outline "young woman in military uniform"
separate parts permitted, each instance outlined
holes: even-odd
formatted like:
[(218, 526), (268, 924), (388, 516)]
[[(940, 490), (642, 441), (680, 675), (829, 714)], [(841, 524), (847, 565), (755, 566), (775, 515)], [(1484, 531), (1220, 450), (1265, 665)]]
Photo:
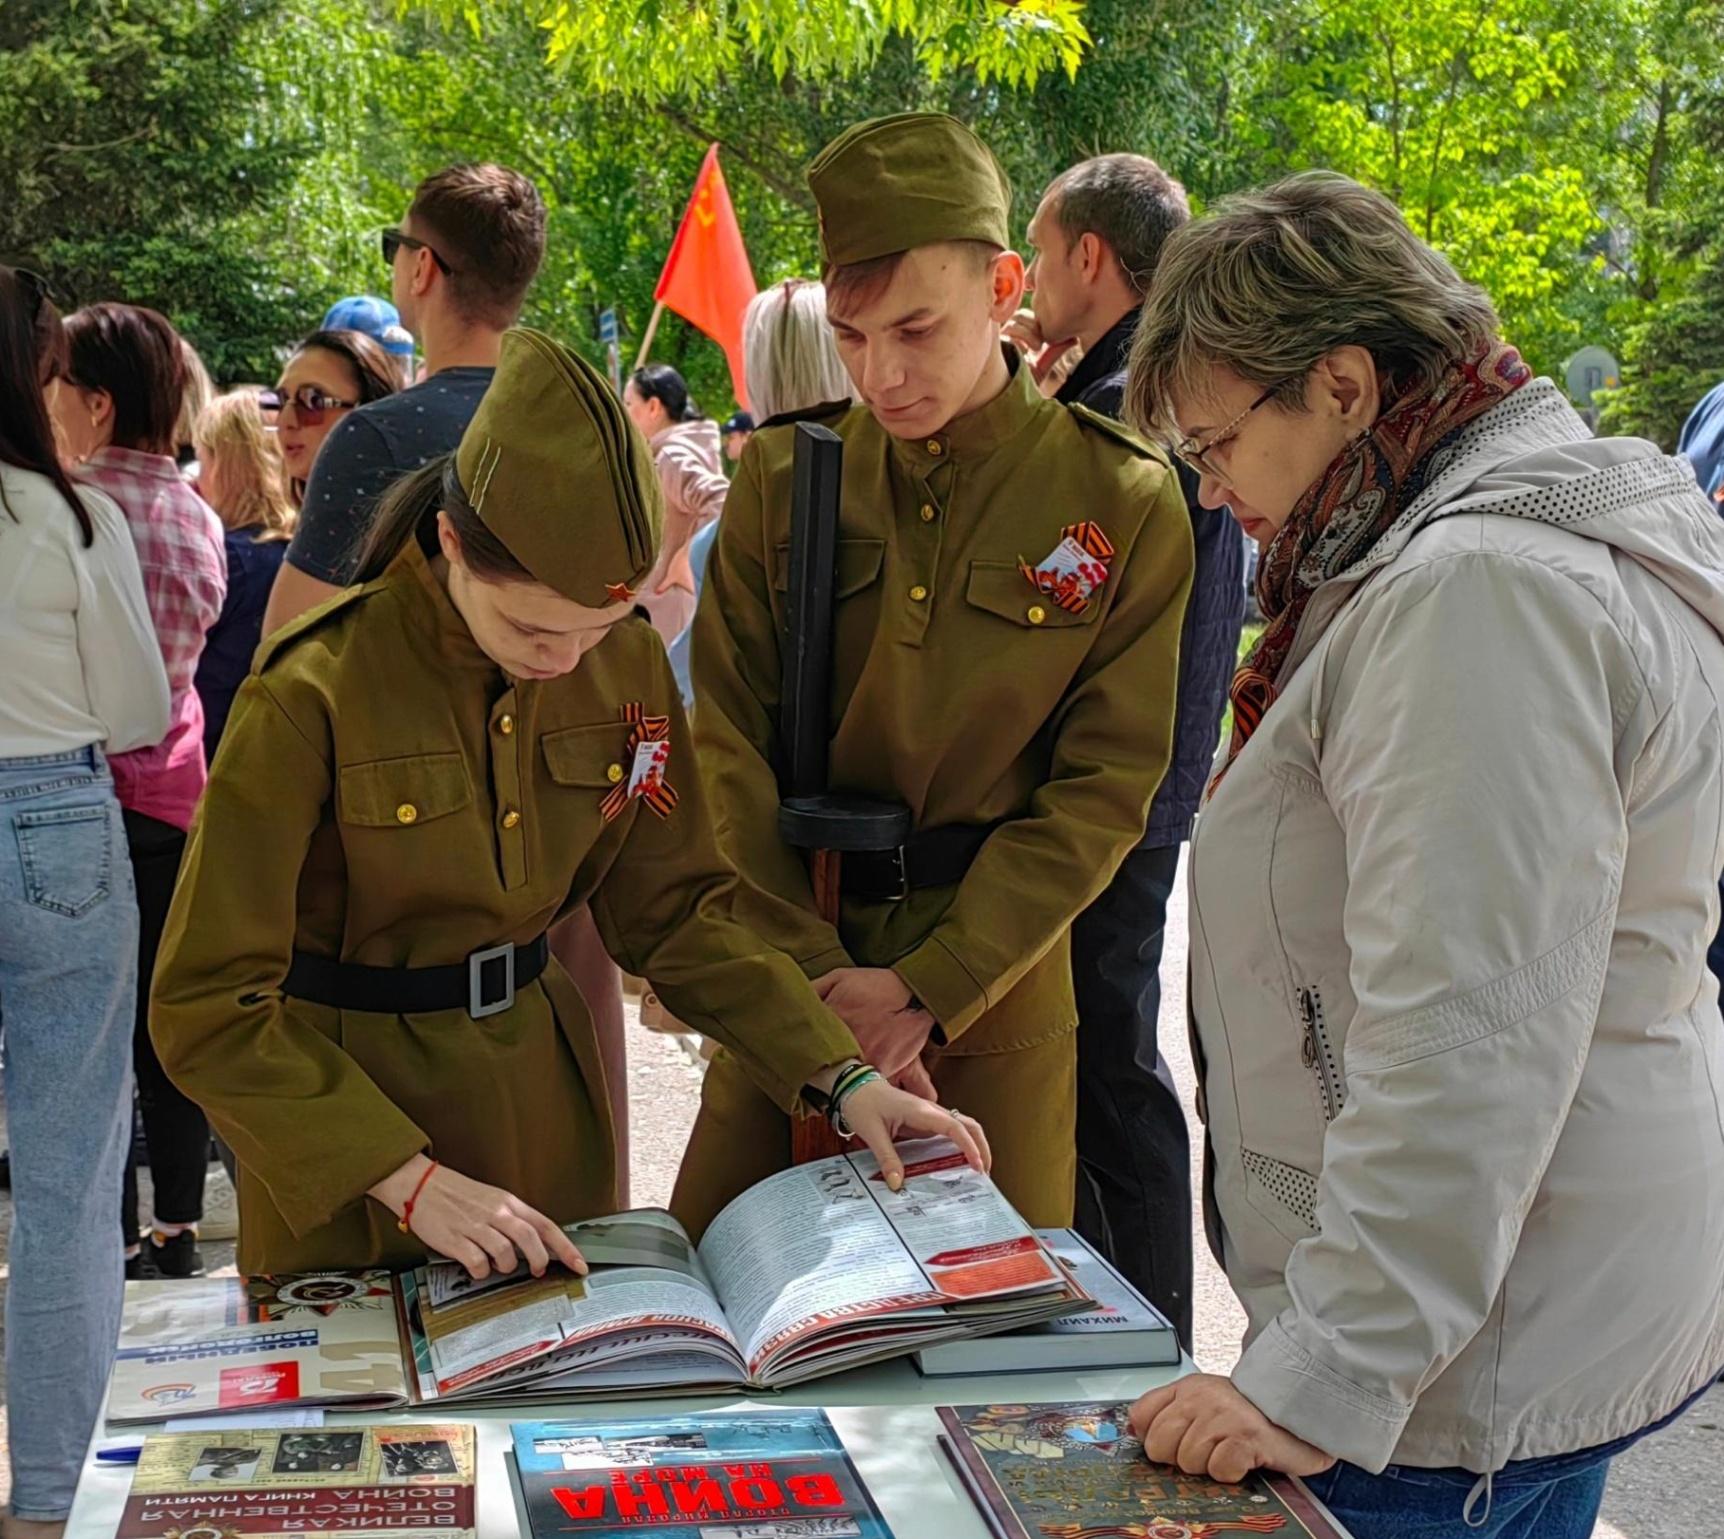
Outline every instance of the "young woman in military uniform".
[(429, 1249), (463, 1262), (473, 1274), (581, 1260), (558, 1225), (614, 1207), (613, 1136), (590, 1017), (566, 974), (547, 957), (544, 930), (575, 903), (589, 902), (609, 951), (630, 971), (650, 978), (679, 1017), (723, 1043), (779, 1107), (823, 1103), (890, 1164), (893, 1134), (946, 1133), (980, 1166), (987, 1150), (976, 1124), (862, 1073), (853, 1036), (818, 1000), (798, 967), (731, 919), (734, 877), (718, 853), (664, 647), (631, 602), (657, 555), (660, 495), (648, 450), (601, 379), (582, 361), (537, 332), (507, 335), (496, 378), (455, 456), (400, 483), (381, 512), (359, 586), (271, 639), (236, 702), (170, 915), (154, 996), (153, 1031), (165, 1068), (238, 1154), (242, 1271), (263, 1272), (417, 1263)]

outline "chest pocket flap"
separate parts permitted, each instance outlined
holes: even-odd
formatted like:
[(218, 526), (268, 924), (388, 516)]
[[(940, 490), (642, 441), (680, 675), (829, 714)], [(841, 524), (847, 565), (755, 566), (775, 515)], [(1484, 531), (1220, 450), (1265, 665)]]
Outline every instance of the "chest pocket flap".
[(342, 822), (365, 827), (391, 827), (415, 825), (449, 815), (469, 806), (474, 798), (463, 757), (458, 751), (396, 758), (341, 766), (338, 779), (338, 810)]
[(982, 561), (971, 561), (966, 597), (968, 603), (1028, 629), (1060, 629), (1085, 626), (1093, 623), (1102, 605), (1104, 589), (1097, 590), (1081, 613), (1070, 612), (1036, 590), (1014, 562)]
[(624, 762), (624, 750), (629, 731), (627, 723), (612, 722), (548, 732), (541, 739), (542, 750), (551, 779), (560, 786), (606, 788), (621, 781), (628, 770)]
[[(835, 560), (835, 598), (840, 600), (851, 596), (872, 584), (879, 576), (883, 559), (885, 540), (872, 538), (838, 539)], [(782, 592), (789, 590), (790, 546), (786, 542), (774, 548), (773, 582), (775, 589)]]

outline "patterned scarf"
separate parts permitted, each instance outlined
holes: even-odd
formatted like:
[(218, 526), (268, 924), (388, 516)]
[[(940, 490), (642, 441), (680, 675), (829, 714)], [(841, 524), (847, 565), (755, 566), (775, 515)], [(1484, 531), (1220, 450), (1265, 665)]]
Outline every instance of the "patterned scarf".
[(1359, 563), (1422, 490), (1437, 453), (1466, 426), (1533, 378), (1514, 347), (1493, 340), (1452, 363), (1435, 386), (1411, 389), (1391, 400), (1372, 427), (1350, 442), (1301, 498), (1264, 553), (1256, 577), (1256, 594), (1269, 624), (1237, 670), (1230, 689), (1234, 724), (1226, 760), (1209, 788), (1211, 795), (1278, 695), (1279, 678), (1310, 597), (1322, 583)]

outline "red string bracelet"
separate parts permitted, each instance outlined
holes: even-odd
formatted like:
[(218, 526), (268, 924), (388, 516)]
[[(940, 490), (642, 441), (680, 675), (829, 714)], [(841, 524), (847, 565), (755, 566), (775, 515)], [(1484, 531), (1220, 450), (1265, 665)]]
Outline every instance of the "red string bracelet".
[(398, 1224), (399, 1231), (404, 1234), (411, 1234), (411, 1219), (416, 1204), (431, 1176), (439, 1167), (439, 1162), (432, 1161), (419, 1180), (412, 1194), (405, 1203)]

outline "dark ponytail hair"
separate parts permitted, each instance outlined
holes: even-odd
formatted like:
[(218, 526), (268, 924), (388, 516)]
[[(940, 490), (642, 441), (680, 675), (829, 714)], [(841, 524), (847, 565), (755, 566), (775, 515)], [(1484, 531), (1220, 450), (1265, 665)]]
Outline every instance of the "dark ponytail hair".
[(363, 583), (378, 578), (415, 537), (429, 556), (437, 551), (436, 514), (445, 511), (461, 544), (464, 561), (475, 577), (489, 582), (531, 582), (535, 580), (479, 518), (467, 500), (454, 473), (454, 453), (438, 457), (393, 482), (382, 497), (362, 546), (355, 581)]
[[(87, 508), (59, 460), (44, 392), (47, 384), (65, 372), (67, 347), (61, 316), (50, 298), (44, 279), (25, 269), (0, 266), (0, 462), (45, 476), (65, 500), (78, 521), (86, 548), (93, 543), (94, 527)], [(8, 503), (6, 511), (16, 522), (16, 514)]]
[(685, 381), (676, 369), (666, 364), (650, 364), (636, 370), (631, 377), (631, 382), (640, 396), (647, 399), (657, 399), (663, 406), (671, 422), (702, 421), (702, 414), (692, 399)]

